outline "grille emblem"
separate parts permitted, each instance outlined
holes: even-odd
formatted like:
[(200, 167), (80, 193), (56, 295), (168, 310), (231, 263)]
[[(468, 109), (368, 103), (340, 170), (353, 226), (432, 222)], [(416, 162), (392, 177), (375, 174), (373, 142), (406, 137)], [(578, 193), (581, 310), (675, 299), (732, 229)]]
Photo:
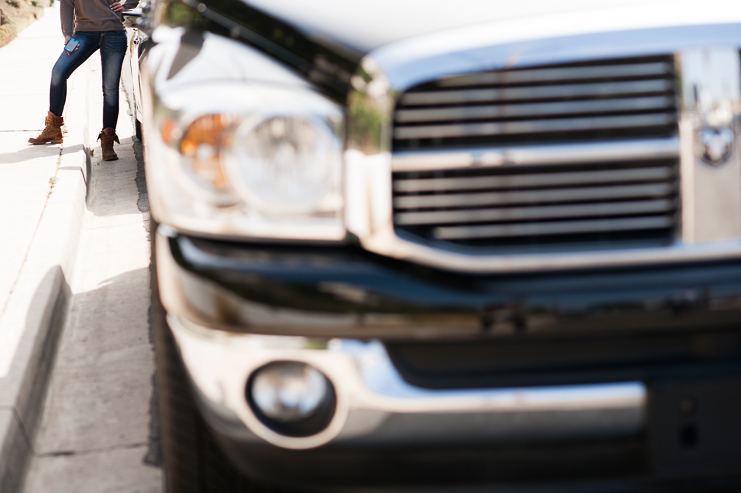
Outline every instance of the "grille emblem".
[(701, 159), (705, 162), (716, 167), (722, 165), (728, 161), (733, 152), (734, 138), (734, 131), (729, 127), (713, 128), (709, 127), (705, 127), (698, 130), (696, 134), (696, 148)]

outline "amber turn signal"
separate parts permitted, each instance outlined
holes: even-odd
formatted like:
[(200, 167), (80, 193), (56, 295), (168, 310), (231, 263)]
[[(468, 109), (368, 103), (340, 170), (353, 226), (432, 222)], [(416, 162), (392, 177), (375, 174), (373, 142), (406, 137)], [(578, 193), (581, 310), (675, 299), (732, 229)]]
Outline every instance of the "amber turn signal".
[(232, 126), (232, 117), (217, 115), (207, 115), (199, 118), (189, 125), (180, 143), (180, 151), (188, 160), (192, 172), (199, 181), (210, 186), (215, 192), (228, 192), (227, 180), (221, 165), (220, 152), (227, 144), (228, 134), (227, 130)]

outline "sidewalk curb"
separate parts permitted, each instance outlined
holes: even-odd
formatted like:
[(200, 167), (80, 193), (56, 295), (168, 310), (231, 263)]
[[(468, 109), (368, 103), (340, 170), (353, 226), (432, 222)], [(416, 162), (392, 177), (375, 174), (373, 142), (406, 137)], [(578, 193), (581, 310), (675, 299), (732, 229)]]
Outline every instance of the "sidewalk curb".
[(0, 321), (0, 331), (18, 332), (18, 344), (7, 374), (0, 378), (0, 492), (7, 493), (19, 491), (22, 487), (27, 467), (33, 454), (33, 444), (43, 410), (43, 406), (60, 336), (66, 321), (72, 295), (69, 283), (73, 275), (85, 215), (89, 164), (87, 122), (90, 111), (87, 104), (92, 68), (92, 64), (88, 62), (76, 72), (67, 106), (80, 105), (66, 120), (82, 130), (67, 134), (57, 162), (56, 179), (28, 250), (20, 275)]

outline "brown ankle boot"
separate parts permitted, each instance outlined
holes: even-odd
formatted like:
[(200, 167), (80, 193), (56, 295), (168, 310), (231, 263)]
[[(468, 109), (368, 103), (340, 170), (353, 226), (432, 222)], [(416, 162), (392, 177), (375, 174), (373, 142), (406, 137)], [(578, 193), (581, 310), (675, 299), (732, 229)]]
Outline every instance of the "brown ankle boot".
[(114, 129), (109, 127), (102, 130), (99, 135), (97, 139), (101, 141), (101, 147), (103, 156), (103, 160), (108, 161), (117, 160), (118, 156), (113, 149), (113, 143), (114, 141), (120, 144), (120, 142), (116, 134)]
[(63, 143), (63, 136), (61, 128), (64, 124), (63, 117), (57, 116), (49, 111), (45, 120), (45, 127), (42, 132), (38, 137), (29, 139), (28, 142), (35, 145), (48, 143), (57, 144)]

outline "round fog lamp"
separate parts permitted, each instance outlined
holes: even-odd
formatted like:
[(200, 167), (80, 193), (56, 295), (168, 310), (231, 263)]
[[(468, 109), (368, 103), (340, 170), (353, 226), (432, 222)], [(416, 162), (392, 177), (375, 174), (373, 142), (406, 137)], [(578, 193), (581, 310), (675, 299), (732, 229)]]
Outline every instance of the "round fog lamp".
[(259, 419), (268, 427), (279, 433), (291, 436), (308, 436), (319, 432), (327, 426), (334, 413), (335, 394), (331, 383), (322, 373), (307, 364), (298, 362), (273, 362), (259, 369), (253, 374), (247, 387), (248, 400)]

